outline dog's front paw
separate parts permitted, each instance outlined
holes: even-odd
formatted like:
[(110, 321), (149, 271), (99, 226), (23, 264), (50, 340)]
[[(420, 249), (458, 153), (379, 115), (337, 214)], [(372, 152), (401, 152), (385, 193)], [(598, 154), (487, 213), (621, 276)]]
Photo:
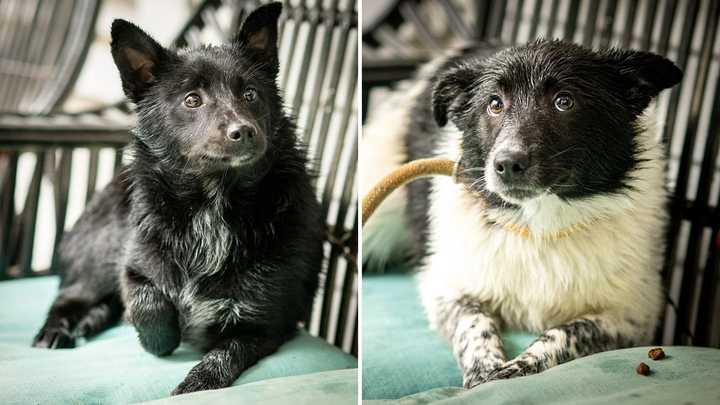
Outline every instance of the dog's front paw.
[(33, 340), (32, 346), (38, 348), (60, 349), (63, 348), (74, 348), (76, 344), (76, 339), (67, 328), (60, 326), (49, 326), (45, 325), (38, 333)]
[(211, 369), (201, 362), (192, 369), (181, 383), (172, 391), (171, 395), (179, 395), (193, 392), (223, 388), (229, 385), (215, 374)]
[(503, 365), (492, 372), (485, 378), (484, 382), (494, 381), (495, 380), (508, 379), (523, 376), (534, 374), (538, 372), (537, 367), (532, 363), (526, 360), (516, 360), (518, 359), (507, 362)]
[(136, 326), (140, 342), (145, 350), (157, 356), (165, 356), (169, 355), (179, 346), (181, 338), (180, 331), (176, 328), (171, 327), (159, 328), (144, 328)]
[(496, 359), (485, 359), (485, 360), (476, 364), (471, 369), (464, 370), (463, 375), (463, 387), (466, 389), (470, 389), (485, 382), (488, 376), (493, 372), (504, 365), (503, 361)]

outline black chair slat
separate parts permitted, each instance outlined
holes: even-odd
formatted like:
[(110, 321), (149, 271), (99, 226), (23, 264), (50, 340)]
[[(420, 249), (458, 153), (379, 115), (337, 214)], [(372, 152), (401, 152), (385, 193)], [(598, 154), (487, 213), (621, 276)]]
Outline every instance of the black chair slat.
[(354, 325), (352, 342), (351, 352), (354, 356), (358, 357), (359, 354), (358, 349), (359, 344), (358, 343), (359, 339), (358, 334), (358, 325), (359, 321), (357, 317), (356, 318), (355, 325)]
[[(698, 0), (690, 0), (683, 22), (681, 41), (678, 50), (678, 55), (675, 61), (676, 65), (682, 70), (686, 70), (691, 49), (693, 32), (696, 28), (697, 19), (699, 15), (700, 5)], [(672, 145), (672, 136), (678, 111), (682, 87), (685, 83), (681, 83), (672, 89), (666, 115), (666, 121), (662, 136), (663, 143), (667, 145)]]
[(32, 261), (33, 257), (35, 232), (37, 221), (37, 214), (39, 202), (42, 178), (44, 171), (46, 160), (47, 152), (43, 150), (34, 153), (36, 159), (35, 166), (30, 184), (21, 215), (21, 224), (17, 224), (21, 226), (20, 238), (15, 240), (21, 245), (12, 247), (11, 251), (19, 251), (18, 263), (18, 267), (20, 274), (25, 275), (32, 273)]
[(550, 12), (545, 37), (550, 39), (555, 37), (554, 33), (556, 28), (558, 15), (559, 11), (559, 0), (551, 0)]
[(530, 22), (529, 34), (528, 35), (528, 40), (532, 40), (536, 38), (538, 30), (542, 12), (542, 8), (543, 2), (542, 0), (534, 0), (533, 10)]
[(658, 9), (657, 4), (657, 0), (648, 0), (643, 23), (641, 42), (639, 48), (639, 49), (644, 50), (650, 50), (651, 48), (652, 35), (655, 21), (656, 21), (655, 15)]
[(579, 0), (570, 0), (569, 8), (567, 14), (567, 18), (563, 35), (563, 39), (567, 40), (572, 41), (574, 36), (577, 24), (577, 20), (579, 15), (580, 4)]
[(715, 313), (712, 303), (718, 303), (720, 296), (720, 263), (718, 259), (718, 251), (720, 251), (720, 223), (716, 222), (713, 228), (710, 240), (707, 247), (708, 256), (705, 265), (699, 301), (701, 304), (697, 314), (693, 344), (701, 346), (708, 346), (712, 344), (711, 339), (713, 332), (713, 317)]
[(6, 158), (6, 172), (2, 174), (3, 180), (0, 189), (0, 280), (8, 277), (8, 270), (10, 263), (12, 234), (13, 234), (15, 218), (15, 194), (19, 153), (14, 151), (1, 154), (0, 157)]
[(86, 205), (94, 195), (97, 184), (97, 175), (99, 160), (99, 152), (98, 148), (92, 147), (89, 150), (89, 160), (87, 174), (87, 181), (85, 199)]
[(122, 168), (123, 160), (123, 153), (124, 149), (123, 147), (119, 147), (115, 149), (115, 154), (113, 166), (113, 176), (115, 176), (119, 173)]
[(518, 40), (519, 29), (523, 21), (523, 14), (524, 0), (517, 0), (516, 4), (515, 13), (513, 19), (513, 24), (509, 43), (516, 44)]
[[(670, 212), (671, 217), (666, 236), (667, 245), (665, 251), (665, 258), (662, 273), (663, 283), (668, 289), (671, 283), (672, 271), (675, 263), (679, 232), (683, 212), (681, 207), (685, 200), (683, 192), (682, 198), (675, 197), (675, 201), (671, 202)], [(682, 71), (686, 71), (692, 43), (692, 36), (696, 28), (696, 24), (700, 9), (698, 0), (690, 0), (683, 22), (681, 41), (678, 50), (678, 55), (675, 61)], [(662, 134), (662, 141), (667, 146), (668, 154), (673, 141), (674, 128), (679, 111), (681, 94), (685, 84), (685, 80), (671, 90), (666, 115), (665, 125)]]
[(631, 45), (633, 30), (637, 14), (638, 1), (631, 0), (627, 3), (628, 5), (626, 17), (623, 26), (623, 34), (620, 46), (624, 48), (629, 48)]
[[(676, 176), (675, 195), (676, 201), (686, 196), (690, 167), (692, 163), (693, 153), (707, 81), (713, 55), (717, 25), (720, 18), (720, 2), (711, 0), (711, 9), (708, 13), (702, 36), (702, 48), (700, 58), (700, 62), (697, 67), (692, 99), (690, 107), (688, 123), (686, 128), (680, 162)], [(690, 234), (682, 277), (680, 298), (678, 304), (679, 310), (677, 324), (689, 327), (688, 323), (692, 315), (692, 305), (698, 270), (697, 259), (697, 245), (701, 233), (696, 228)], [(679, 343), (685, 340), (682, 328), (676, 329), (675, 342)]]
[(52, 250), (51, 257), (50, 273), (57, 273), (58, 248), (65, 226), (68, 204), (72, 162), (72, 148), (60, 148), (60, 160), (55, 171), (55, 176), (53, 183), (53, 188), (55, 200), (55, 239)]
[(476, 21), (475, 28), (476, 32), (475, 33), (474, 38), (480, 40), (486, 40), (486, 32), (488, 23), (490, 19), (491, 9), (491, 1), (482, 1), (474, 3), (475, 9), (475, 23)]
[(585, 19), (583, 32), (582, 37), (582, 44), (589, 47), (592, 47), (594, 35), (596, 31), (597, 23), (597, 18), (599, 13), (600, 5), (600, 0), (590, 0), (587, 4), (589, 5)]
[(615, 17), (617, 10), (617, 0), (607, 0), (606, 8), (605, 8), (602, 28), (600, 34), (600, 47), (605, 48), (609, 47), (612, 41), (613, 37), (613, 29), (615, 22)]
[[(348, 171), (348, 177), (343, 185), (342, 197), (341, 198), (342, 203), (335, 222), (335, 231), (336, 236), (341, 234), (337, 230), (342, 229), (348, 214), (355, 213), (354, 218), (353, 236), (357, 228), (357, 212), (352, 208), (357, 206), (356, 201), (353, 197), (354, 185), (356, 173), (358, 153), (357, 140), (353, 145), (353, 150), (350, 156)], [(338, 324), (334, 340), (335, 345), (341, 346), (343, 343), (347, 320), (350, 314), (350, 305), (353, 295), (353, 287), (355, 286), (356, 266), (357, 263), (345, 258), (346, 264), (346, 269), (342, 285), (343, 289), (341, 295)]]
[(678, 4), (677, 0), (668, 0), (666, 1), (661, 24), (660, 35), (656, 52), (663, 55), (667, 54), (670, 44), (670, 39), (675, 18)]
[[(707, 307), (698, 309), (695, 325), (695, 331), (693, 344), (705, 346), (710, 344), (712, 317), (712, 305), (718, 297), (718, 287), (720, 283), (717, 256), (720, 249), (720, 239), (718, 233), (720, 226), (720, 222), (711, 222), (705, 225), (712, 225), (712, 231), (710, 239), (705, 249), (708, 255), (705, 264), (702, 284), (700, 289), (698, 303), (708, 303)], [(710, 120), (702, 164), (695, 201), (703, 207), (707, 207), (709, 201), (713, 180), (716, 175), (716, 164), (720, 142), (720, 119)], [(716, 82), (714, 91), (715, 97), (710, 114), (711, 117), (720, 117), (720, 80)], [(691, 234), (706, 229), (694, 223), (691, 229)], [(718, 201), (715, 208), (720, 207), (720, 193), (718, 193)], [(701, 246), (697, 246), (695, 254), (699, 256)]]
[(490, 20), (488, 21), (485, 39), (494, 39), (501, 38), (501, 35), (505, 17), (506, 5), (504, 2), (493, 2), (491, 5), (491, 9)]

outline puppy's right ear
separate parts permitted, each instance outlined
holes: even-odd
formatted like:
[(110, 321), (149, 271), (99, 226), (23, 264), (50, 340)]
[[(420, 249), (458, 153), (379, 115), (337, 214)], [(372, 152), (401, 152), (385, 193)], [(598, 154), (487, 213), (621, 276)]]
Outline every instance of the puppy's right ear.
[(432, 93), (433, 115), (438, 126), (442, 127), (447, 124), (448, 119), (463, 109), (469, 99), (469, 92), (477, 74), (475, 70), (463, 65), (455, 65), (440, 72), (436, 78)]
[(133, 102), (138, 102), (146, 92), (157, 80), (158, 68), (169, 59), (169, 52), (138, 27), (128, 21), (117, 19), (112, 22), (111, 35), (112, 39), (111, 48), (114, 61), (120, 73), (124, 92)]

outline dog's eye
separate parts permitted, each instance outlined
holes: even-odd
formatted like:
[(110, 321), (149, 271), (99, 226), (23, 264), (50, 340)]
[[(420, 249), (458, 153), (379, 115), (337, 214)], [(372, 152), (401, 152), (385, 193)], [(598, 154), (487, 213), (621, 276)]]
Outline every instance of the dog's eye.
[(257, 96), (257, 91), (253, 88), (249, 88), (244, 92), (243, 97), (247, 100), (245, 101), (251, 102), (255, 101), (255, 100)]
[(196, 108), (200, 107), (203, 103), (201, 98), (198, 94), (194, 93), (190, 93), (185, 97), (184, 102), (185, 106), (189, 108)]
[(504, 108), (504, 106), (503, 102), (499, 96), (492, 96), (488, 105), (487, 109), (489, 114), (495, 116), (496, 116), (503, 112)]
[(560, 93), (555, 97), (554, 102), (555, 107), (560, 111), (567, 111), (573, 108), (574, 104), (574, 100), (569, 94), (565, 93)]

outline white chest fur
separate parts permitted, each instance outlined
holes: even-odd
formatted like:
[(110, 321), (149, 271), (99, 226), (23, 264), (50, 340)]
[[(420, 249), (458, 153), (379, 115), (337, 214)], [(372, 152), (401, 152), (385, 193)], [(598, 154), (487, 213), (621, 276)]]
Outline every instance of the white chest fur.
[[(664, 163), (661, 149), (654, 138), (654, 131), (646, 131), (642, 137), (644, 164), (633, 173), (635, 191), (619, 196), (600, 196), (568, 203), (548, 194), (524, 204), (519, 212), (485, 211), (475, 198), (460, 185), (447, 178), (434, 179), (431, 197), (429, 255), (419, 277), (422, 298), (433, 326), (437, 326), (434, 311), (437, 301), (468, 295), (489, 305), (509, 327), (539, 332), (585, 315), (609, 313), (645, 326), (647, 334), (651, 334), (662, 303), (659, 271), (661, 266), (665, 220)], [(532, 234), (539, 235), (560, 230), (578, 222), (592, 221), (589, 226), (557, 240), (542, 238), (525, 237), (488, 223), (486, 215), (501, 223), (511, 223), (528, 227)], [(456, 146), (450, 144), (446, 152), (452, 157)]]
[(203, 349), (208, 342), (207, 336), (208, 328), (212, 326), (224, 329), (233, 326), (246, 319), (252, 319), (260, 315), (258, 308), (234, 297), (208, 298), (199, 293), (197, 283), (191, 281), (185, 285), (176, 298), (175, 303), (179, 313), (183, 340)]

